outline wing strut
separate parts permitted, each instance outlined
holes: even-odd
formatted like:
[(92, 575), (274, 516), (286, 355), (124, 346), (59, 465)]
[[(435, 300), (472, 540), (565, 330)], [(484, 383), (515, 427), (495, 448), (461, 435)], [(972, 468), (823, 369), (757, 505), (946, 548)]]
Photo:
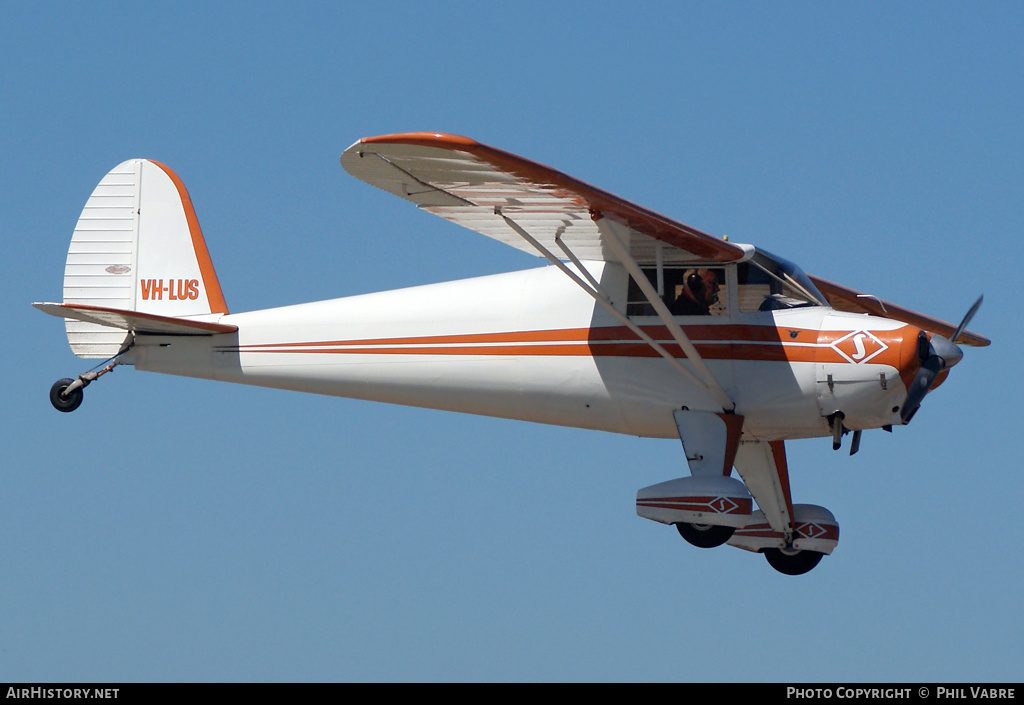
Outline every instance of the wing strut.
[[(624, 325), (694, 383), (706, 390), (720, 401), (724, 400), (723, 409), (732, 410), (734, 405), (711, 375), (701, 359), (696, 356), (714, 385), (709, 385), (706, 380), (699, 377), (682, 365), (680, 361), (654, 340), (637, 325), (615, 307), (610, 297), (577, 258), (561, 240), (560, 235), (555, 237), (559, 246), (572, 262), (588, 279), (589, 283), (582, 278), (528, 232), (513, 220), (501, 212), (500, 207), (496, 206), (495, 213), (501, 216), (509, 227), (522, 237), (544, 257), (557, 267)], [(680, 331), (684, 340), (686, 335)]]
[(610, 297), (603, 290), (599, 283), (593, 276), (588, 269), (584, 267), (580, 261), (564, 242), (561, 237), (564, 232), (565, 225), (557, 229), (555, 237), (555, 241), (562, 251), (587, 279), (593, 288), (598, 292), (606, 299), (610, 301)]
[(599, 230), (609, 246), (641, 289), (663, 323), (681, 348), (701, 379), (703, 385), (717, 400), (725, 411), (735, 410), (735, 405), (717, 381), (681, 327), (673, 318), (671, 313), (627, 248), (629, 232), (626, 227), (596, 212), (593, 217)]

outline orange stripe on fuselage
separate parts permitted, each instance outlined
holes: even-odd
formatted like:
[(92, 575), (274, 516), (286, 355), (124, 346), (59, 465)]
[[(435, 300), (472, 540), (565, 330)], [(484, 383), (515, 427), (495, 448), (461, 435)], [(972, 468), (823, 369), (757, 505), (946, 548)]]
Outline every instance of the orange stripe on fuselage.
[[(564, 342), (587, 342), (591, 343), (633, 341), (643, 344), (642, 340), (624, 325), (607, 327), (505, 332), (390, 338), (374, 338), (343, 340), (279, 343), (239, 346), (242, 350), (249, 348), (374, 345), (413, 345)], [(814, 344), (818, 343), (818, 331), (809, 329), (780, 329), (769, 326), (729, 325), (707, 325), (685, 326), (684, 330), (691, 341), (712, 341), (716, 343), (739, 341), (754, 343), (766, 342), (771, 343)], [(673, 342), (672, 338), (665, 326), (640, 326), (643, 331), (657, 341)], [(782, 337), (779, 330), (795, 330), (798, 335)]]
[[(257, 344), (224, 347), (220, 349), (248, 353), (363, 354), (392, 355), (531, 356), (655, 357), (660, 355), (627, 328), (612, 327), (387, 338), (366, 338), (360, 339)], [(852, 364), (829, 345), (852, 331), (831, 331), (820, 334), (816, 330), (727, 324), (718, 326), (704, 325), (683, 327), (702, 358), (714, 360), (744, 360)], [(891, 365), (899, 370), (901, 331), (872, 332), (889, 347), (871, 359), (871, 363)], [(675, 357), (684, 358), (685, 354), (663, 326), (646, 326), (642, 329)]]

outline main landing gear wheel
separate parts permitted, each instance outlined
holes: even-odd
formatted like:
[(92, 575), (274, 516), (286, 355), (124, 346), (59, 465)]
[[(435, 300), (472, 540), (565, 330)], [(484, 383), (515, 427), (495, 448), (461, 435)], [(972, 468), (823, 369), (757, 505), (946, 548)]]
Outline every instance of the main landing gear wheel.
[(816, 551), (769, 548), (764, 550), (764, 554), (771, 567), (784, 574), (793, 576), (805, 574), (817, 566), (824, 554)]
[(69, 378), (65, 378), (55, 382), (50, 391), (50, 401), (54, 408), (62, 412), (69, 412), (73, 411), (79, 407), (83, 400), (83, 391), (81, 386), (65, 396), (64, 392), (75, 380)]
[(736, 528), (732, 527), (706, 524), (700, 524), (680, 522), (675, 524), (680, 535), (690, 544), (700, 548), (714, 548), (725, 544), (732, 536)]

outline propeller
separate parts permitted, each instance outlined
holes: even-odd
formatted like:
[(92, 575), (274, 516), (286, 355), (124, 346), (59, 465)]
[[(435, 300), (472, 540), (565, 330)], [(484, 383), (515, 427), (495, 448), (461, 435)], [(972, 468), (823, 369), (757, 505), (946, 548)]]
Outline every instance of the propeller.
[(979, 309), (983, 301), (982, 295), (970, 308), (950, 339), (935, 334), (929, 339), (923, 331), (918, 336), (918, 356), (922, 363), (911, 384), (901, 412), (901, 419), (903, 424), (909, 423), (940, 372), (957, 364), (963, 357), (962, 351), (955, 342)]
[(950, 340), (954, 343), (965, 329), (980, 307), (983, 301), (983, 294), (971, 307), (957, 328), (954, 334)]

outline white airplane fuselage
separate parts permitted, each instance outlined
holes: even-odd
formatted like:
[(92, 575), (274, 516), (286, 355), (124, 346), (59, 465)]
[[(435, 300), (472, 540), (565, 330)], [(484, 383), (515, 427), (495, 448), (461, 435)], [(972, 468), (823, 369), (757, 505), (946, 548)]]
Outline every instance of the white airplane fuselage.
[[(218, 322), (238, 327), (238, 332), (208, 336), (139, 335), (123, 361), (140, 370), (651, 437), (677, 438), (672, 411), (685, 406), (693, 410), (722, 411), (713, 395), (669, 364), (554, 266), (530, 270), (224, 316)], [(785, 310), (677, 318), (744, 420), (744, 439), (772, 440), (830, 435), (828, 416), (841, 410), (846, 428), (859, 430), (900, 423), (899, 411), (915, 368), (918, 329), (892, 320), (812, 306)], [(629, 277), (620, 264), (589, 261), (586, 266), (623, 313)], [(632, 319), (687, 366), (684, 356), (658, 317)]]

